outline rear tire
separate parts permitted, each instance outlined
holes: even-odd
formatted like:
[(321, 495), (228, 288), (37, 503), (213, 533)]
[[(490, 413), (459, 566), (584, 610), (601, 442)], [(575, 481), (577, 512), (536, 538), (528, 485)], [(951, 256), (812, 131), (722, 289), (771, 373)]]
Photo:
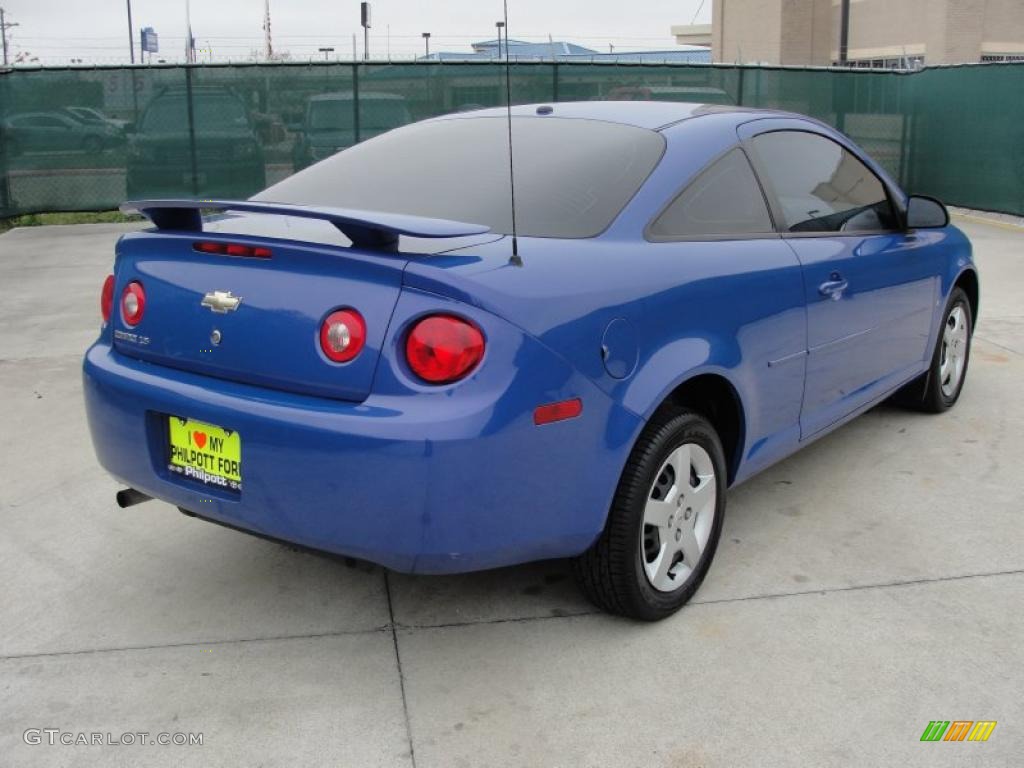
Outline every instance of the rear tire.
[(574, 572), (582, 591), (594, 604), (608, 612), (646, 621), (660, 620), (678, 611), (694, 594), (705, 577), (719, 542), (725, 508), (726, 466), (721, 441), (711, 424), (703, 417), (689, 410), (680, 410), (648, 425), (638, 439), (621, 477), (603, 533), (589, 550), (574, 561)]

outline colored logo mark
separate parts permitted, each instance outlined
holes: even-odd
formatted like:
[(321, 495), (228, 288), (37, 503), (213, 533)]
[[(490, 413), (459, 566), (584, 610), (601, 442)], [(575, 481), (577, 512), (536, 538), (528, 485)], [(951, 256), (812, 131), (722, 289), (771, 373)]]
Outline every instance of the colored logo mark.
[(940, 741), (974, 741), (983, 742), (988, 740), (997, 724), (997, 721), (929, 721), (919, 741), (935, 742)]

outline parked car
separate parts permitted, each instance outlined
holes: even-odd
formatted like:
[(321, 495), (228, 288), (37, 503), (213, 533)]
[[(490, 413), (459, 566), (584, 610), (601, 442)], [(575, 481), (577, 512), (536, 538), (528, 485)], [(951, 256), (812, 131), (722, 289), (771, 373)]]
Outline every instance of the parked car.
[[(146, 106), (135, 132), (130, 137), (126, 174), (128, 196), (190, 194), (207, 196), (222, 195), (246, 197), (265, 186), (265, 164), (263, 150), (244, 102), (231, 89), (215, 86), (197, 86), (188, 91), (181, 89), (167, 89), (157, 94)], [(190, 92), (192, 101), (191, 116), (188, 101)]]
[[(585, 102), (513, 108), (515, 213), (509, 197), (509, 126), (503, 108), (437, 118), (385, 133), (292, 176), (246, 201), (140, 201), (124, 206), (149, 216), (156, 228), (123, 236), (102, 294), (103, 328), (84, 360), (85, 405), (100, 464), (126, 485), (123, 505), (154, 497), (214, 522), (418, 574), (470, 571), (547, 558), (572, 557), (581, 588), (598, 606), (648, 621), (672, 614), (695, 592), (708, 570), (722, 531), (726, 491), (892, 396), (937, 413), (956, 404), (965, 380), (980, 292), (970, 244), (934, 199), (908, 195), (847, 137), (812, 119), (786, 114), (673, 103)], [(201, 208), (231, 214), (203, 221)]]
[(31, 112), (12, 115), (4, 121), (8, 154), (14, 156), (28, 152), (83, 152), (94, 153), (124, 144), (124, 136), (112, 126), (85, 124), (62, 112)]
[(99, 127), (105, 127), (110, 128), (120, 133), (124, 133), (130, 122), (126, 120), (113, 118), (109, 117), (98, 110), (90, 107), (80, 106), (68, 106), (63, 108), (63, 111), (75, 119), (84, 124)]
[(318, 95), (308, 99), (303, 123), (298, 127), (299, 135), (293, 149), (293, 163), (295, 170), (300, 170), (356, 143), (408, 123), (412, 120), (405, 99), (399, 95), (369, 92), (361, 92), (358, 97), (359, 109), (358, 134), (356, 128), (353, 95), (351, 91)]

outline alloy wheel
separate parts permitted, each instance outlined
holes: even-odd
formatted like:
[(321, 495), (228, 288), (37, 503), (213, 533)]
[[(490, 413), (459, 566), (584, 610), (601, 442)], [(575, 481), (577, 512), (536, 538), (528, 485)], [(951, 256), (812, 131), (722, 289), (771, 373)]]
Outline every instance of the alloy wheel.
[(696, 443), (685, 443), (672, 451), (661, 467), (649, 492), (643, 515), (643, 533), (640, 544), (640, 555), (647, 578), (653, 588), (662, 592), (672, 592), (682, 587), (697, 567), (710, 538), (716, 512), (717, 488), (713, 462), (707, 451)]
[(940, 356), (939, 379), (943, 394), (948, 398), (953, 397), (957, 391), (963, 376), (968, 346), (968, 329), (966, 313), (963, 305), (956, 305), (950, 311), (946, 319), (943, 330), (942, 346)]

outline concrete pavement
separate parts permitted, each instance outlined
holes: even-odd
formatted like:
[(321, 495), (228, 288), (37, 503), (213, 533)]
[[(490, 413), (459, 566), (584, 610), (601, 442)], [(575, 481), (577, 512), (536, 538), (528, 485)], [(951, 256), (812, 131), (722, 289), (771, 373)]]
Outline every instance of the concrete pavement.
[[(0, 766), (82, 765), (594, 766), (1012, 766), (1024, 748), (1024, 617), (1024, 475), (1024, 300), (1024, 231), (960, 221), (974, 241), (982, 276), (982, 311), (965, 392), (955, 410), (938, 418), (882, 406), (730, 493), (722, 543), (706, 582), (690, 606), (659, 625), (641, 625), (598, 614), (576, 593), (566, 563), (552, 562), (465, 576), (411, 577), (290, 549), (185, 517), (159, 501), (119, 511), (112, 498), (118, 486), (97, 467), (86, 431), (79, 374), (81, 353), (97, 332), (99, 292), (121, 224), (12, 230), (0, 242)], [(203, 733), (203, 745), (26, 745), (23, 733), (34, 728), (76, 733)], [(998, 720), (987, 743), (920, 743), (925, 725), (933, 720)]]

